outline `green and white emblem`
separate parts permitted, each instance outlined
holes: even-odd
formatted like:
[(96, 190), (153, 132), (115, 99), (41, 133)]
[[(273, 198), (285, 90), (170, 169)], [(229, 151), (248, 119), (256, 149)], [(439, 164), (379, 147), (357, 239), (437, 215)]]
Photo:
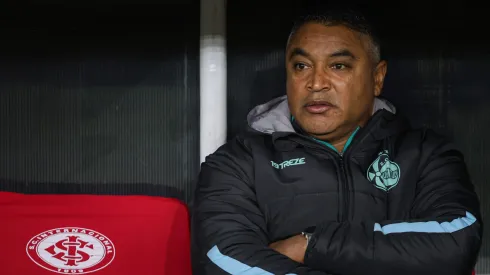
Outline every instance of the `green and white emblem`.
[(385, 191), (388, 191), (393, 188), (398, 184), (400, 177), (400, 173), (401, 173), (399, 165), (389, 159), (388, 153), (387, 149), (382, 152), (380, 152), (378, 157), (369, 167), (367, 171), (367, 179), (374, 184), (375, 187)]

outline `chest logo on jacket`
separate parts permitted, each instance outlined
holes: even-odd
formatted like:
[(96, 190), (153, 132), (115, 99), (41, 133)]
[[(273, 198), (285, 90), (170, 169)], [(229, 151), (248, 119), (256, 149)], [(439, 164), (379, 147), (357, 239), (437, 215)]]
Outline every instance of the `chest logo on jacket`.
[(303, 158), (297, 158), (285, 161), (282, 162), (278, 164), (273, 161), (271, 161), (272, 167), (276, 168), (277, 169), (283, 169), (290, 166), (301, 165), (306, 164), (304, 156)]
[(367, 171), (367, 179), (374, 184), (375, 187), (380, 189), (384, 191), (388, 191), (393, 188), (398, 184), (400, 177), (400, 173), (401, 173), (399, 165), (389, 159), (388, 150), (383, 150), (385, 151), (380, 152), (377, 158), (369, 167)]

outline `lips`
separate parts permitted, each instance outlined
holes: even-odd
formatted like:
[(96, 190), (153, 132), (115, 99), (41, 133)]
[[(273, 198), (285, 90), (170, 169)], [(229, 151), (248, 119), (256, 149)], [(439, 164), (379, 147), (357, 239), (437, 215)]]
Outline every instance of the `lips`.
[(310, 113), (315, 114), (320, 114), (324, 113), (333, 108), (334, 108), (334, 105), (326, 101), (311, 101), (305, 105), (306, 110)]

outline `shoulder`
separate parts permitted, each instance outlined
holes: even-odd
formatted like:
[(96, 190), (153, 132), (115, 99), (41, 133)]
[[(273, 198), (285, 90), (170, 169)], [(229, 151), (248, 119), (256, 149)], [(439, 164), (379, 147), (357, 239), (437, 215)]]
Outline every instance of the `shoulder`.
[(264, 135), (250, 131), (243, 131), (232, 138), (220, 147), (213, 153), (207, 156), (201, 166), (201, 175), (220, 174), (227, 174), (246, 181), (250, 181), (253, 174), (254, 164), (254, 148), (260, 145), (260, 140), (265, 140)]
[(265, 135), (254, 131), (255, 130), (244, 130), (230, 139), (224, 144), (219, 147), (215, 152), (209, 155), (206, 159), (205, 163), (211, 162), (222, 157), (245, 159), (251, 157), (254, 146), (255, 147), (259, 144), (263, 143), (267, 138)]
[(445, 151), (449, 150), (454, 151), (458, 151), (455, 145), (448, 137), (437, 132), (427, 127), (418, 128), (409, 130), (403, 133), (398, 136), (397, 141), (400, 145), (405, 145), (406, 149), (419, 149), (425, 155), (431, 155), (440, 151)]
[(422, 128), (414, 129), (409, 131), (405, 134), (405, 138), (408, 142), (408, 140), (412, 139), (412, 142), (418, 144), (423, 154), (423, 155), (432, 156), (439, 154), (443, 152), (449, 152), (460, 155), (461, 153), (457, 148), (454, 142), (450, 138), (427, 127)]
[(420, 174), (424, 174), (433, 171), (442, 169), (446, 167), (454, 169), (460, 170), (465, 167), (464, 155), (448, 137), (428, 128), (421, 128), (408, 131), (402, 135), (400, 143), (400, 150), (411, 152), (417, 155), (418, 168)]

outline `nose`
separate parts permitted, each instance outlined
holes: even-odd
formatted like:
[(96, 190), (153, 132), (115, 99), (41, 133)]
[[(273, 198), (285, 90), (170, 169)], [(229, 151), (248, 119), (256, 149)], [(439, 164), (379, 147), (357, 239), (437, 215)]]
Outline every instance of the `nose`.
[(331, 86), (331, 84), (327, 73), (324, 69), (320, 67), (315, 67), (317, 68), (314, 68), (313, 72), (308, 82), (307, 87), (309, 91), (314, 92), (326, 91), (330, 90)]

